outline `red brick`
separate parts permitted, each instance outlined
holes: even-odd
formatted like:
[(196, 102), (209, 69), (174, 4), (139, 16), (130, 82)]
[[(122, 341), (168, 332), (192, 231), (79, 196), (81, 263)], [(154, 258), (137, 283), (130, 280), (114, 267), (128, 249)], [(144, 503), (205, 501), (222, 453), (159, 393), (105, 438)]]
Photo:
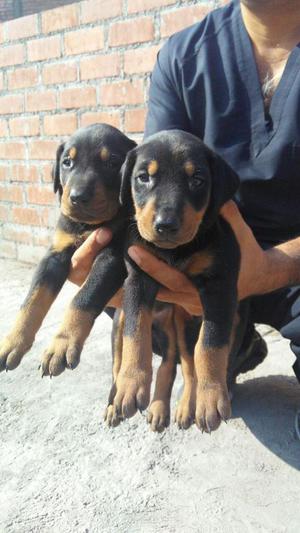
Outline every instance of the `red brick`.
[(6, 22), (5, 25), (6, 33), (6, 37), (8, 41), (12, 40), (16, 40), (31, 37), (29, 36), (37, 35), (38, 31), (38, 19), (37, 15), (32, 15), (23, 17), (11, 20)]
[(126, 110), (125, 115), (125, 131), (131, 133), (135, 132), (133, 133), (143, 132), (145, 123), (146, 109), (144, 108), (140, 108), (142, 109), (136, 109)]
[[(53, 166), (53, 164), (46, 164), (41, 167), (41, 171), (42, 181), (48, 183), (53, 182), (52, 172)], [(58, 148), (58, 143), (57, 146)]]
[(179, 9), (178, 8), (174, 11), (166, 13), (161, 15), (161, 36), (166, 37), (186, 27), (202, 20), (207, 14), (211, 9), (211, 5), (207, 4), (203, 5), (191, 6)]
[(145, 11), (169, 5), (174, 4), (178, 1), (176, 0), (128, 0), (127, 3), (128, 9), (128, 13), (133, 13), (143, 11)]
[(11, 242), (2, 240), (2, 242), (0, 242), (0, 256), (3, 257), (13, 259), (11, 258), (16, 258), (16, 244)]
[(122, 0), (102, 0), (95, 2), (95, 0), (89, 0), (91, 1), (82, 2), (81, 9), (81, 22), (84, 24), (96, 21), (97, 20), (101, 21), (105, 19), (113, 18), (122, 14)]
[(0, 206), (0, 220), (6, 222), (9, 220), (10, 214), (10, 209), (8, 207), (1, 205)]
[(43, 67), (42, 75), (42, 79), (44, 84), (52, 84), (72, 82), (77, 80), (77, 65), (73, 63), (55, 63), (57, 64), (47, 65)]
[(33, 225), (36, 226), (40, 225), (40, 217), (38, 212), (35, 208), (23, 207), (13, 207), (12, 210), (12, 221), (19, 224), (29, 225)]
[(22, 88), (30, 87), (38, 84), (38, 74), (36, 66), (30, 68), (19, 68), (12, 71), (8, 73), (8, 88), (11, 90)]
[(43, 38), (36, 40), (27, 42), (28, 50), (28, 61), (40, 61), (52, 58), (59, 57), (61, 54), (61, 36), (53, 36), (51, 37)]
[(56, 109), (56, 92), (52, 90), (47, 90), (49, 91), (43, 90), (45, 91), (37, 91), (30, 93), (26, 95), (26, 100), (25, 107), (26, 111), (34, 112), (39, 111), (53, 110)]
[(12, 176), (12, 181), (29, 182), (37, 182), (39, 178), (38, 173), (38, 167), (32, 165), (28, 166), (24, 164), (17, 164), (12, 166), (11, 174)]
[(1, 44), (5, 41), (4, 30), (4, 24), (2, 23), (0, 23), (0, 44)]
[(9, 185), (11, 186), (7, 187), (0, 186), (0, 201), (3, 201), (17, 203), (22, 203), (23, 201), (23, 192), (20, 186), (15, 186)]
[(0, 145), (0, 159), (10, 159), (8, 160), (14, 159), (16, 160), (21, 159), (25, 159), (26, 157), (25, 143), (19, 142), (2, 142)]
[(4, 79), (3, 72), (0, 72), (0, 90), (3, 90), (4, 86)]
[(17, 228), (13, 226), (3, 227), (3, 238), (14, 242), (29, 243), (33, 242), (32, 241), (32, 232), (28, 231), (26, 231), (21, 227)]
[(0, 166), (0, 181), (5, 181), (9, 179), (9, 167), (7, 166)]
[(47, 207), (42, 208), (40, 214), (41, 225), (44, 227), (55, 227), (57, 223), (57, 213), (55, 209)]
[(38, 159), (45, 160), (52, 160), (55, 158), (57, 146), (57, 142), (50, 140), (32, 140), (29, 145), (29, 157), (31, 160), (35, 159), (40, 160)]
[(50, 10), (42, 13), (42, 32), (46, 34), (52, 32), (61, 30), (65, 28), (69, 28), (78, 25), (78, 4), (72, 4), (66, 6), (55, 9)]
[(113, 112), (90, 112), (84, 113), (81, 117), (81, 126), (87, 126), (91, 124), (98, 123), (106, 123), (120, 129), (121, 127), (121, 118), (119, 112), (111, 111)]
[(157, 54), (162, 45), (157, 45), (151, 47), (136, 49), (125, 52), (124, 57), (124, 70), (126, 74), (140, 73), (151, 72), (153, 68), (156, 61)]
[(39, 234), (34, 235), (34, 239), (33, 241), (35, 245), (47, 247), (52, 243), (53, 239), (53, 234), (52, 230), (41, 228), (38, 233)]
[(15, 45), (7, 46), (0, 49), (0, 67), (4, 67), (17, 64), (20, 64), (24, 62), (24, 55), (25, 57), (24, 49), (24, 45), (22, 44), (17, 44)]
[(8, 95), (0, 98), (0, 114), (4, 114), (19, 113), (23, 111), (24, 107), (24, 99), (22, 95)]
[(88, 29), (83, 29), (70, 32), (65, 34), (64, 38), (65, 46), (65, 54), (70, 55), (79, 54), (87, 52), (99, 50), (103, 48), (104, 44), (104, 37), (103, 30), (99, 27)]
[(44, 117), (44, 135), (65, 135), (73, 133), (77, 127), (77, 118), (76, 114), (69, 114), (63, 113), (65, 114), (49, 115)]
[(39, 135), (40, 131), (39, 122), (39, 117), (35, 116), (36, 117), (21, 117), (13, 118), (9, 120), (10, 133), (12, 137), (17, 136), (34, 136)]
[(141, 17), (128, 21), (122, 22), (118, 22), (110, 26), (109, 35), (109, 46), (118, 46), (128, 44), (150, 41), (154, 39), (154, 28), (153, 19), (150, 17)]
[(96, 105), (96, 89), (93, 87), (87, 87), (85, 88), (78, 88), (61, 90), (59, 94), (60, 96), (60, 107), (68, 109), (71, 108), (76, 108), (87, 107)]
[(3, 119), (0, 119), (0, 137), (5, 137), (9, 134), (8, 133), (7, 121)]
[(55, 202), (55, 196), (54, 191), (49, 189), (44, 185), (43, 187), (31, 186), (30, 185), (27, 189), (27, 197), (28, 203), (32, 204), (45, 205), (53, 205)]
[(80, 66), (81, 80), (91, 79), (116, 76), (120, 74), (120, 58), (119, 54), (112, 54), (108, 55), (98, 56), (90, 58), (85, 58), (80, 61)]
[(101, 86), (100, 91), (100, 101), (101, 105), (129, 105), (143, 103), (144, 101), (144, 91), (143, 82), (139, 80), (131, 82), (127, 80), (125, 81), (112, 83)]

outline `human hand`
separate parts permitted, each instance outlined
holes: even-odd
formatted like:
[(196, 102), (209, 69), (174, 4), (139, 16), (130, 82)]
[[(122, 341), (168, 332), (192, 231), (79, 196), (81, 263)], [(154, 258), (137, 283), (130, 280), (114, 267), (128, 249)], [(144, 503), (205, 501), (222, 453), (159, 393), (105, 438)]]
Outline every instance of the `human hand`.
[[(101, 228), (94, 231), (75, 252), (72, 257), (68, 279), (73, 283), (80, 286), (84, 283), (92, 267), (94, 261), (99, 252), (109, 243), (112, 237), (111, 231), (107, 228)], [(108, 306), (117, 307), (121, 307), (123, 292), (121, 288), (113, 297), (108, 304)]]
[[(235, 234), (239, 244), (241, 252), (241, 264), (238, 282), (238, 294), (239, 300), (251, 295), (264, 293), (267, 289), (266, 279), (270, 270), (269, 254), (262, 249), (256, 240), (250, 228), (246, 223), (241, 215), (237, 206), (233, 201), (228, 201), (222, 208), (220, 212), (221, 216), (230, 224)], [(196, 288), (188, 278), (181, 272), (158, 259), (143, 248), (138, 246), (133, 246), (129, 248), (129, 254), (139, 267), (156, 280), (164, 287), (159, 290), (157, 298), (158, 300), (175, 304), (182, 306), (189, 314), (198, 316), (202, 314), (202, 308), (198, 292)]]

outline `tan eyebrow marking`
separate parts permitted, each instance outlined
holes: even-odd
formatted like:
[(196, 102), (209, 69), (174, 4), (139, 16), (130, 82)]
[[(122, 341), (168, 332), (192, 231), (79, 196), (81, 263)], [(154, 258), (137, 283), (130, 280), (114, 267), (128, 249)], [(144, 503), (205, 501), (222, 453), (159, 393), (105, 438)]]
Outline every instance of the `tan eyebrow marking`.
[(107, 161), (109, 159), (110, 155), (110, 153), (107, 147), (103, 147), (100, 151), (100, 157), (102, 160), (103, 161)]
[(184, 164), (184, 168), (188, 176), (190, 177), (194, 174), (195, 170), (195, 166), (193, 162), (192, 161), (188, 161)]
[(77, 151), (76, 147), (72, 147), (69, 151), (69, 156), (72, 160), (73, 159), (76, 157)]
[(147, 170), (150, 176), (151, 176), (157, 173), (159, 166), (157, 161), (152, 159), (148, 165)]

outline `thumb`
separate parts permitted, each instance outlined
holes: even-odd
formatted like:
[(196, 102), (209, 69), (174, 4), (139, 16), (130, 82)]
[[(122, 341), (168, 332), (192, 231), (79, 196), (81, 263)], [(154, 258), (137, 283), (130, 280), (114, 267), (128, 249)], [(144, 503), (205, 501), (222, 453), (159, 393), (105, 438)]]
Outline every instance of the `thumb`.
[(74, 253), (71, 260), (71, 267), (69, 275), (70, 281), (79, 284), (83, 283), (91, 268), (95, 258), (98, 254), (110, 241), (112, 237), (112, 232), (107, 228), (100, 228), (92, 233)]

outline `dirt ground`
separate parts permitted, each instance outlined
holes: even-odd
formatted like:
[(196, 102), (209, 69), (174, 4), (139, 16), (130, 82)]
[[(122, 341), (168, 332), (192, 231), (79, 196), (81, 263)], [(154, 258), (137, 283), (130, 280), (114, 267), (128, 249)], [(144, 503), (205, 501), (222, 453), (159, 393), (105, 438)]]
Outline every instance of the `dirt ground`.
[[(249, 532), (300, 533), (300, 443), (296, 438), (294, 427), (295, 410), (300, 407), (300, 388), (292, 372), (291, 365), (294, 359), (287, 342), (272, 330), (264, 329), (270, 352), (268, 359), (258, 368), (240, 379), (233, 401), (233, 418), (212, 435), (203, 435), (194, 427), (185, 432), (177, 429), (174, 424), (163, 434), (152, 433), (146, 423), (145, 416), (139, 415), (115, 429), (107, 429), (102, 417), (110, 385), (111, 373), (110, 346), (110, 319), (104, 316), (99, 319), (86, 345), (79, 368), (54, 379), (41, 379), (37, 369), (40, 356), (59, 324), (64, 309), (75, 288), (69, 284), (64, 289), (39, 332), (34, 347), (17, 370), (0, 376), (0, 533), (54, 532), (69, 533), (240, 533)], [(27, 291), (33, 270), (28, 266), (1, 260), (0, 317), (0, 337), (7, 332)], [(179, 370), (174, 392), (174, 405), (181, 383)]]

